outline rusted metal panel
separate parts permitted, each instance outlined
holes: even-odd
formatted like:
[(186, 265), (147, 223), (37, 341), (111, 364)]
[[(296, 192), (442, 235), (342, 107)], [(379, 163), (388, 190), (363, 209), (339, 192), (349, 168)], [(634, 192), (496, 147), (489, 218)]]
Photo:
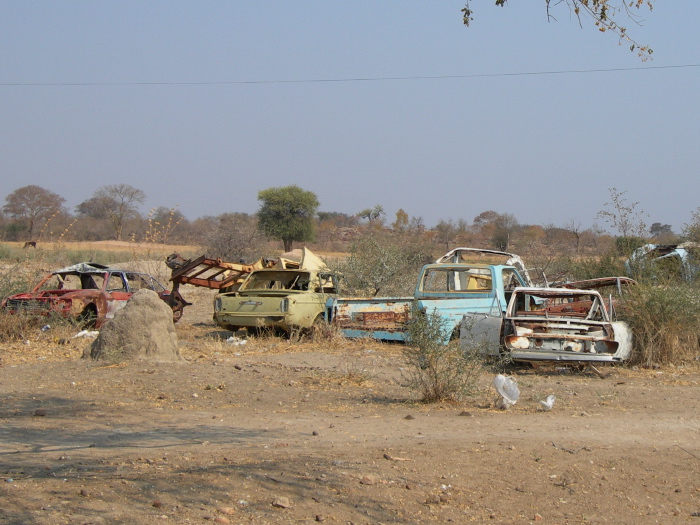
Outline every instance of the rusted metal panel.
[(178, 268), (173, 269), (170, 281), (174, 283), (181, 284), (190, 284), (215, 289), (220, 289), (229, 287), (236, 283), (240, 284), (245, 277), (256, 268), (254, 265), (239, 264), (224, 262), (220, 258), (214, 259), (201, 256), (193, 260), (186, 261)]

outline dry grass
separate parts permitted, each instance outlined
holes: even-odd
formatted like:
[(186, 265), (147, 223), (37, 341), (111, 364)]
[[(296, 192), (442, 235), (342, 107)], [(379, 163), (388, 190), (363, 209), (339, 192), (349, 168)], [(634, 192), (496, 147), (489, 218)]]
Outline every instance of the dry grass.
[(690, 363), (696, 362), (700, 356), (700, 323), (697, 287), (682, 284), (672, 283), (667, 285), (649, 284), (640, 284), (634, 287), (624, 301), (622, 311), (624, 318), (631, 326), (634, 338), (634, 351), (630, 364), (651, 368), (663, 365)]
[[(107, 240), (106, 241), (78, 242), (41, 242), (37, 243), (36, 251), (43, 250), (45, 251), (54, 249), (87, 251), (92, 250), (132, 253), (135, 249), (139, 252), (154, 251), (161, 252), (167, 255), (174, 252), (197, 253), (202, 250), (199, 246), (185, 245), (174, 245)], [(23, 250), (24, 242), (3, 242), (3, 244), (13, 249), (24, 251), (31, 251), (36, 249), (31, 248)]]

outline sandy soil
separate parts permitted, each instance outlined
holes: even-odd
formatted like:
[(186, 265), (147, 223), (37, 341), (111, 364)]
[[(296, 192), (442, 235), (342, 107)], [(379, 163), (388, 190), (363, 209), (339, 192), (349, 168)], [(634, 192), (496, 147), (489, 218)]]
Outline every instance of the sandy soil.
[[(604, 368), (606, 377), (554, 369), (514, 368), (522, 399), (509, 412), (493, 409), (492, 374), (483, 374), (481, 394), (465, 405), (416, 403), (402, 382), (400, 347), (335, 340), (325, 344), (293, 344), (278, 338), (259, 338), (237, 345), (225, 342), (231, 334), (217, 329), (211, 321), (211, 299), (206, 290), (191, 294), (195, 303), (177, 326), (183, 362), (179, 364), (130, 363), (110, 366), (80, 360), (86, 339), (71, 339), (56, 329), (28, 334), (27, 341), (0, 346), (0, 522), (21, 524), (192, 523), (457, 523), (700, 523), (700, 371), (697, 367), (654, 370)], [(539, 401), (551, 393), (558, 398), (551, 412), (538, 411)]]

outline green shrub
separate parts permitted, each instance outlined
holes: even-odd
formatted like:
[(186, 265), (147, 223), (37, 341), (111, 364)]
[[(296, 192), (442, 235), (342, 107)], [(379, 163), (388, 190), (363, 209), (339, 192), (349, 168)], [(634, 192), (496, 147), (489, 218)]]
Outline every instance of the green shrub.
[(700, 299), (698, 287), (682, 283), (671, 283), (663, 285), (642, 284), (630, 288), (629, 293), (623, 299), (620, 310), (621, 318), (631, 325), (633, 336), (633, 352), (630, 363), (648, 367), (670, 364), (679, 364), (698, 358), (700, 347)]
[(407, 386), (418, 392), (423, 402), (433, 402), (445, 400), (459, 401), (476, 393), (478, 380), (483, 370), (483, 360), (476, 347), (463, 351), (458, 340), (452, 340), (446, 346), (443, 342), (451, 336), (451, 328), (446, 320), (435, 311), (427, 314), (418, 313), (409, 326), (409, 341), (406, 345), (403, 354), (406, 368), (403, 373)]
[(401, 296), (413, 294), (419, 272), (422, 266), (432, 261), (432, 257), (427, 252), (426, 247), (409, 239), (395, 238), (387, 234), (372, 232), (355, 240), (351, 248), (351, 254), (345, 262), (338, 265), (336, 269), (345, 277), (344, 288), (347, 294), (376, 296), (380, 295)]
[(620, 276), (626, 275), (626, 271), (624, 263), (625, 259), (613, 252), (609, 252), (596, 257), (588, 257), (576, 260), (570, 259), (567, 266), (567, 273), (572, 280), (579, 280), (592, 279), (601, 277)]
[(615, 240), (615, 244), (618, 254), (625, 257), (629, 257), (635, 250), (648, 243), (646, 239), (638, 237), (616, 237)]

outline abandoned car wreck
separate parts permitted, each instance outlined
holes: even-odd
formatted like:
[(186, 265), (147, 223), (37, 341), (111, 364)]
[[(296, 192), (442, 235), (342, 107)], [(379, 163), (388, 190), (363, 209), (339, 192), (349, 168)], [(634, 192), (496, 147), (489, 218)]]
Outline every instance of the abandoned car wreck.
[(163, 301), (173, 308), (173, 320), (178, 321), (182, 314), (182, 308), (178, 301), (174, 301), (171, 293), (152, 276), (144, 273), (122, 270), (91, 262), (83, 262), (52, 272), (44, 277), (31, 291), (13, 295), (3, 300), (0, 307), (10, 312), (19, 312), (47, 316), (54, 315), (77, 320), (80, 324), (100, 328), (105, 321), (112, 318), (117, 310), (123, 307), (135, 292), (141, 289), (148, 289), (156, 292)]
[(594, 290), (585, 290), (546, 288), (515, 288), (504, 318), (492, 316), (472, 317), (463, 321), (461, 333), (462, 346), (466, 348), (478, 342), (489, 342), (487, 354), (507, 353), (514, 361), (562, 361), (586, 363), (623, 362), (630, 356), (632, 345), (631, 330), (625, 322), (612, 320), (601, 294)]
[(293, 269), (286, 265), (280, 268), (258, 269), (251, 272), (236, 291), (221, 293), (215, 298), (214, 309), (214, 320), (220, 327), (234, 331), (244, 328), (249, 330), (266, 329), (278, 330), (294, 338), (307, 332), (322, 330), (325, 325), (324, 314), (326, 301), (337, 294), (338, 286), (338, 276), (327, 268), (325, 262), (304, 248), (301, 262)]

